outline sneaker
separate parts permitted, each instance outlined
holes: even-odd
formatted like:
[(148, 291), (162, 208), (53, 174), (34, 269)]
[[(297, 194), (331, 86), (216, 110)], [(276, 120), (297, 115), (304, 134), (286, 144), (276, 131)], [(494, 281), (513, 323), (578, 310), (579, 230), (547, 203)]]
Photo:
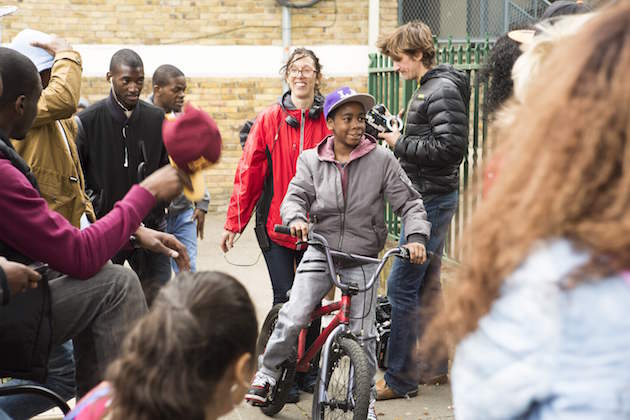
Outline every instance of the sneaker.
[(250, 388), (245, 396), (245, 400), (253, 406), (263, 406), (267, 405), (271, 392), (275, 386), (276, 382), (274, 378), (259, 371), (257, 372)]
[(371, 399), (370, 402), (368, 409), (368, 411), (367, 420), (377, 420), (378, 418), (375, 409), (375, 404), (376, 400), (375, 399)]

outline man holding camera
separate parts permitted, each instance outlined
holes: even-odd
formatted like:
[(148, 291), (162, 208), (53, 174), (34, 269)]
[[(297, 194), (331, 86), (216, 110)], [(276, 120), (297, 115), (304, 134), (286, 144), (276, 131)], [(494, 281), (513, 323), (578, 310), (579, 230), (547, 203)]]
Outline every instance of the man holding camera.
[[(417, 384), (443, 382), (447, 380), (448, 364), (446, 359), (431, 368), (423, 360), (418, 364), (415, 360), (414, 348), (441, 302), (441, 285), (440, 281), (441, 261), (447, 231), (458, 203), (459, 167), (467, 150), (468, 130), (467, 108), (470, 91), (469, 81), (466, 73), (458, 71), (449, 65), (435, 66), (435, 50), (431, 30), (423, 22), (412, 22), (398, 28), (378, 41), (378, 47), (382, 53), (391, 57), (395, 68), (404, 80), (418, 80), (418, 86), (408, 104), (402, 134), (396, 129), (379, 135), (393, 150), (416, 189), (421, 193), (432, 228), (427, 250), (434, 255), (422, 265), (414, 265), (399, 259), (395, 261), (388, 280), (388, 296), (392, 306), (392, 325), (385, 378), (377, 383), (377, 400), (417, 396)], [(405, 245), (404, 224), (401, 229), (400, 245)], [(422, 309), (418, 318), (418, 307)]]

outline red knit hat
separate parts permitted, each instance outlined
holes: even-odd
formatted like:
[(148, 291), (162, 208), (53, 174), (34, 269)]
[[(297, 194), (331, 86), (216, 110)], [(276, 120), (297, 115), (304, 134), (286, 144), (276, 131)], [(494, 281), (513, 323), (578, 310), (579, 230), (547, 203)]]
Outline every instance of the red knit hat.
[(214, 120), (205, 112), (186, 103), (182, 114), (172, 118), (166, 117), (163, 123), (163, 140), (172, 164), (190, 175), (193, 185), (193, 191), (184, 190), (185, 195), (192, 201), (199, 201), (203, 196), (205, 187), (202, 171), (206, 169), (218, 161), (220, 156), (222, 140), (219, 130)]

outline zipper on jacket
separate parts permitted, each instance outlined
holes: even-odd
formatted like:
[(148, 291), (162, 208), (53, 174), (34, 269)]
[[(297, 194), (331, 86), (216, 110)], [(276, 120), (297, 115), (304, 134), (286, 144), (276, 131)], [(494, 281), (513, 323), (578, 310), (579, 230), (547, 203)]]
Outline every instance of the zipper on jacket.
[(301, 108), (301, 116), (300, 135), (300, 139), (299, 154), (301, 154), (303, 150), (304, 144), (304, 138), (305, 118), (305, 110)]
[(124, 154), (124, 160), (123, 167), (127, 168), (129, 166), (128, 159), (128, 152), (126, 140), (126, 126), (123, 126), (122, 131), (123, 140)]
[[(338, 249), (340, 250), (342, 249), (342, 245), (345, 227), (345, 219), (347, 204), (347, 200), (348, 190), (346, 189), (345, 195), (343, 189), (343, 176), (342, 171), (347, 171), (348, 164), (346, 164), (341, 170), (338, 165), (334, 165), (337, 167), (340, 178), (340, 183), (342, 188), (343, 206), (343, 210), (341, 216), (341, 223), (340, 236), (339, 240)], [(346, 184), (346, 188), (349, 187), (349, 181), (347, 186)]]

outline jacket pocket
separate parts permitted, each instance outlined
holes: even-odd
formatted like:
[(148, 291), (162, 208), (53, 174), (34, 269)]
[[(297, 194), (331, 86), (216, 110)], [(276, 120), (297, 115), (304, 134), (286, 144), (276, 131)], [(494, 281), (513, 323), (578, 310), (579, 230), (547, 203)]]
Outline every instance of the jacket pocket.
[(37, 179), (41, 196), (45, 199), (48, 204), (49, 208), (59, 213), (73, 224), (77, 224), (79, 220), (72, 220), (78, 218), (83, 211), (84, 207), (82, 200), (83, 198), (79, 184), (79, 180), (72, 181), (69, 176), (45, 170), (37, 170), (33, 172)]
[(371, 221), (372, 231), (374, 232), (376, 239), (376, 243), (380, 245), (381, 244), (385, 242), (387, 237), (387, 229), (385, 224), (381, 223), (379, 224), (374, 216), (373, 215)]

